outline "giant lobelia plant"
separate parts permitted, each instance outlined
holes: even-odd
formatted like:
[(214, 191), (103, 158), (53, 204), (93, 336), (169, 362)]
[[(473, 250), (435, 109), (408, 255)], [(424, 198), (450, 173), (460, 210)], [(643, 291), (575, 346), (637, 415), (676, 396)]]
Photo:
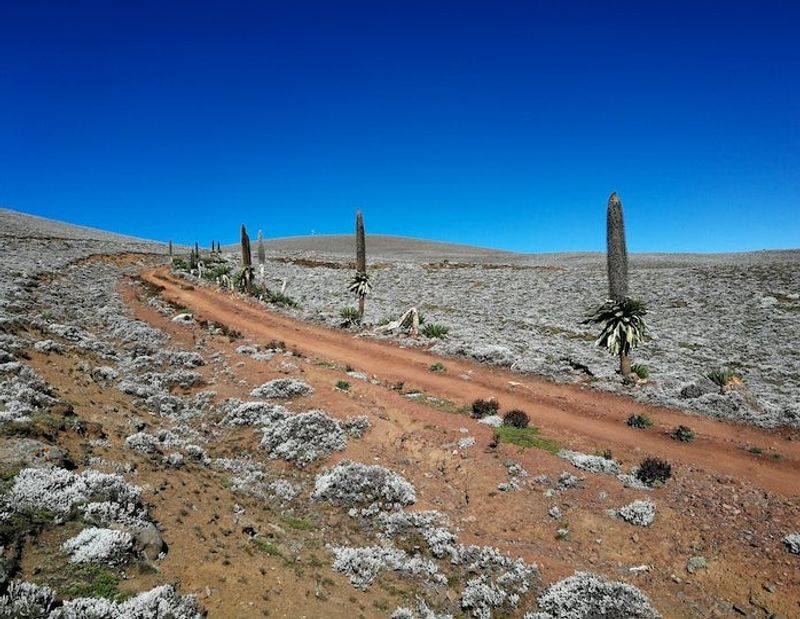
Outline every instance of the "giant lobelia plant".
[(364, 316), (366, 296), (372, 291), (372, 284), (369, 276), (366, 271), (366, 255), (364, 226), (362, 213), (359, 209), (356, 214), (356, 272), (349, 284), (348, 290), (358, 298), (358, 312), (359, 320), (362, 321)]
[(595, 344), (605, 348), (620, 360), (620, 372), (625, 379), (631, 376), (631, 351), (646, 339), (647, 327), (644, 317), (647, 313), (644, 303), (628, 298), (628, 262), (622, 208), (622, 204), (615, 191), (609, 197), (607, 212), (607, 268), (609, 284), (609, 300), (588, 312), (587, 317), (583, 322), (603, 325)]
[(249, 292), (253, 284), (253, 278), (252, 257), (249, 237), (244, 224), (241, 224), (241, 245), (243, 269), (239, 279), (239, 287), (242, 292)]

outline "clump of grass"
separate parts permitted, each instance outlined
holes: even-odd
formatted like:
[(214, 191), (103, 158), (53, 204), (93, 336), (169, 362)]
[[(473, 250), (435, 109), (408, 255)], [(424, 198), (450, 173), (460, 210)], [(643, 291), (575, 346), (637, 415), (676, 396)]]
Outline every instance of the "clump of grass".
[(298, 518), (287, 514), (282, 515), (282, 520), (290, 527), (294, 529), (303, 531), (310, 530), (314, 528), (314, 524), (302, 518)]
[(636, 473), (636, 477), (641, 481), (649, 486), (663, 485), (671, 477), (672, 471), (671, 465), (664, 460), (653, 457), (646, 457), (640, 464)]
[(707, 374), (707, 378), (710, 380), (722, 389), (730, 384), (741, 380), (741, 376), (729, 368), (721, 368), (713, 370)]
[(190, 267), (189, 268), (189, 263), (185, 260), (178, 257), (174, 257), (172, 263), (174, 268), (179, 270), (188, 271)]
[(599, 456), (607, 460), (613, 460), (613, 454), (611, 450), (607, 448), (602, 450), (595, 452), (595, 455)]
[(279, 291), (267, 291), (265, 298), (271, 303), (274, 304), (292, 308), (299, 308), (300, 306), (298, 302), (289, 296)]
[(539, 436), (539, 430), (535, 427), (518, 428), (510, 425), (504, 425), (495, 430), (496, 439), (498, 443), (507, 443), (516, 445), (525, 448), (535, 448), (542, 449), (556, 455), (561, 449), (560, 444), (554, 440)]
[(361, 323), (361, 318), (359, 314), (358, 309), (352, 306), (347, 307), (343, 308), (339, 311), (341, 317), (344, 321), (344, 326), (350, 326), (357, 325)]
[(521, 410), (517, 409), (513, 409), (505, 414), (503, 417), (503, 425), (521, 429), (528, 427), (530, 420), (528, 414)]
[(269, 542), (261, 540), (256, 540), (256, 544), (260, 550), (271, 556), (281, 557), (282, 555), (278, 547), (275, 545)]
[(689, 427), (684, 425), (679, 425), (670, 432), (670, 435), (672, 438), (681, 442), (692, 442), (695, 438), (695, 434), (693, 430)]
[(347, 391), (349, 390), (351, 385), (348, 381), (343, 380), (339, 380), (336, 384), (336, 389), (343, 391)]
[(634, 363), (631, 367), (631, 372), (637, 375), (639, 379), (646, 380), (649, 376), (649, 368), (644, 364), (638, 363)]
[(762, 448), (756, 446), (752, 446), (748, 448), (747, 447), (747, 451), (752, 454), (757, 455), (762, 455), (764, 452)]
[(645, 414), (633, 414), (628, 417), (627, 422), (626, 422), (628, 426), (633, 428), (644, 429), (652, 427), (653, 423), (651, 419)]
[(82, 565), (70, 564), (66, 573), (62, 575), (66, 582), (56, 585), (59, 592), (66, 597), (81, 597), (104, 598), (119, 602), (133, 596), (134, 592), (120, 591), (118, 587), (121, 580), (113, 573), (100, 565)]
[(481, 419), (488, 416), (497, 415), (499, 408), (499, 402), (494, 399), (482, 400), (484, 399), (477, 399), (472, 404), (472, 417), (476, 419)]
[(430, 372), (438, 373), (442, 373), (446, 372), (446, 369), (443, 363), (439, 362), (437, 362), (432, 364), (428, 367)]
[(420, 332), (425, 336), (429, 338), (443, 338), (449, 331), (449, 327), (435, 323), (424, 324)]

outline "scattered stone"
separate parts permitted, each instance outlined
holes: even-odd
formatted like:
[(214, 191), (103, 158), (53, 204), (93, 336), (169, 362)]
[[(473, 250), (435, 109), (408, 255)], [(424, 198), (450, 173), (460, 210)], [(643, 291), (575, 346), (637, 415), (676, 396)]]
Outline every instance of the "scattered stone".
[(707, 569), (708, 565), (706, 557), (701, 556), (693, 556), (688, 559), (686, 568), (688, 573), (693, 574), (701, 569)]
[(28, 467), (48, 467), (52, 466), (63, 467), (71, 466), (67, 452), (57, 446), (49, 445), (37, 440), (29, 438), (0, 438), (0, 465), (6, 469), (16, 469)]
[(191, 313), (181, 313), (172, 318), (172, 322), (186, 325), (190, 325), (194, 323), (193, 317)]
[(790, 553), (800, 555), (800, 533), (794, 533), (790, 534), (783, 538), (783, 542), (786, 547)]

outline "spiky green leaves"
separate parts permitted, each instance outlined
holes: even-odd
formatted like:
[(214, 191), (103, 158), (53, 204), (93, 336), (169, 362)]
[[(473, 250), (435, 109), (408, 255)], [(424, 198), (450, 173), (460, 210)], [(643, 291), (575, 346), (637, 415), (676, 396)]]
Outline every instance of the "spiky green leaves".
[(372, 284), (370, 276), (364, 272), (356, 272), (349, 284), (348, 288), (349, 292), (353, 294), (358, 298), (364, 298), (372, 291)]
[(644, 317), (647, 313), (646, 307), (642, 302), (628, 298), (621, 301), (610, 300), (589, 312), (584, 324), (590, 323), (602, 325), (602, 331), (594, 344), (607, 349), (613, 356), (627, 355), (642, 342), (646, 339), (647, 327)]

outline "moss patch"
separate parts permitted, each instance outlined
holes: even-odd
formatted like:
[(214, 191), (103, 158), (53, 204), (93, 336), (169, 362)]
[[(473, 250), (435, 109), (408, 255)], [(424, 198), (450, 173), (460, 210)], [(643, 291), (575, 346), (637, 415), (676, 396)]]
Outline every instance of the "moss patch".
[(534, 427), (518, 428), (511, 426), (502, 426), (496, 429), (496, 435), (499, 442), (513, 444), (525, 448), (535, 448), (542, 449), (554, 454), (560, 451), (561, 447), (557, 441), (544, 437), (539, 436), (539, 429)]

